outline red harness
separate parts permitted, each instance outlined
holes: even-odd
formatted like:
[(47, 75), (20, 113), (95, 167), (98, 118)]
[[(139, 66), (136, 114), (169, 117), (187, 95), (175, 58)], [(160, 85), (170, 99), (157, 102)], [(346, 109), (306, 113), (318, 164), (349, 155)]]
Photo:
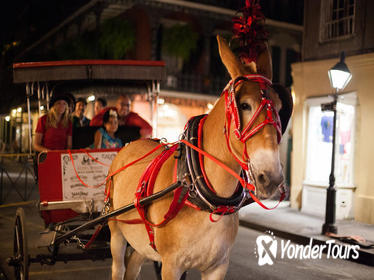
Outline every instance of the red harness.
[[(233, 153), (230, 142), (230, 134), (231, 124), (233, 121), (234, 127), (234, 133), (238, 140), (244, 143), (251, 137), (261, 130), (266, 125), (271, 125), (277, 130), (277, 139), (279, 144), (281, 137), (281, 125), (278, 112), (274, 109), (274, 105), (271, 99), (266, 94), (268, 87), (272, 84), (270, 80), (261, 75), (250, 74), (248, 75), (241, 76), (233, 80), (231, 80), (228, 86), (223, 93), (225, 97), (225, 113), (226, 117), (225, 121), (224, 132), (228, 149), (235, 159), (245, 171), (248, 171), (248, 164), (249, 160), (246, 145), (244, 145), (242, 160), (240, 159)], [(242, 130), (240, 119), (239, 111), (236, 100), (235, 91), (236, 87), (244, 81), (252, 81), (258, 83), (261, 91), (261, 103), (246, 126)], [(264, 121), (254, 127), (252, 126), (261, 112), (265, 108), (267, 113)]]
[(173, 200), (167, 212), (164, 216), (164, 218), (161, 222), (155, 223), (150, 222), (147, 218), (147, 209), (145, 206), (141, 206), (139, 202), (142, 199), (153, 194), (154, 186), (155, 181), (162, 166), (168, 158), (173, 155), (177, 148), (178, 148), (179, 144), (175, 144), (163, 151), (155, 158), (151, 162), (146, 169), (142, 175), (137, 188), (135, 195), (135, 202), (134, 200), (135, 207), (139, 213), (140, 219), (127, 220), (117, 219), (109, 219), (129, 224), (139, 224), (144, 223), (150, 241), (150, 245), (153, 249), (157, 251), (154, 240), (154, 232), (153, 227), (160, 227), (164, 225), (174, 218), (183, 207), (188, 196), (188, 192), (186, 188), (182, 187), (177, 188), (174, 192)]

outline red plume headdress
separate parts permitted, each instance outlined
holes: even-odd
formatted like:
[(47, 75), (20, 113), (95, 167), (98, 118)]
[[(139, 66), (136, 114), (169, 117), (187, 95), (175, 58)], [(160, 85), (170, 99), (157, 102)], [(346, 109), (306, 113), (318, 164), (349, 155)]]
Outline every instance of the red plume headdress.
[(268, 33), (264, 29), (264, 25), (265, 17), (261, 11), (261, 7), (258, 0), (245, 0), (245, 7), (244, 7), (238, 11), (242, 13), (242, 16), (235, 17), (232, 19), (233, 23), (233, 36), (231, 42), (235, 44), (234, 50), (239, 57), (242, 63), (247, 64), (252, 61), (256, 61), (258, 55), (264, 50), (265, 46), (264, 42), (267, 41)]

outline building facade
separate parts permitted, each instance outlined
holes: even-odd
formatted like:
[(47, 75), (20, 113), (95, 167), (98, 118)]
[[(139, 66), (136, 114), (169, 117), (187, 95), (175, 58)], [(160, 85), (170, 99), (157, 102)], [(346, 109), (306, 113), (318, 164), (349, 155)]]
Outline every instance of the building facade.
[(321, 1), (304, 0), (305, 16), (302, 62), (292, 64), (293, 90), (295, 94), (295, 102), (292, 131), (293, 143), (291, 177), (291, 206), (307, 213), (321, 216), (325, 215), (326, 190), (328, 186), (331, 167), (332, 135), (332, 112), (321, 110), (321, 104), (331, 102), (334, 91), (330, 84), (327, 72), (339, 61), (340, 52), (344, 51), (346, 56), (345, 62), (352, 74), (352, 79), (346, 88), (338, 93), (335, 173), (337, 193), (336, 198), (336, 213), (337, 219), (353, 218), (359, 221), (374, 224), (374, 190), (371, 186), (370, 169), (374, 156), (374, 150), (371, 143), (374, 99), (371, 92), (374, 86), (374, 82), (371, 76), (374, 72), (374, 21), (368, 12), (374, 9), (374, 2), (362, 0), (325, 0)]
[[(157, 136), (161, 137), (168, 131), (182, 132), (185, 121), (197, 113), (205, 113), (217, 98), (228, 81), (229, 77), (219, 57), (216, 37), (217, 33), (229, 39), (232, 35), (232, 18), (238, 15), (237, 11), (245, 4), (245, 0), (224, 0), (220, 1), (206, 0), (199, 1), (169, 0), (91, 0), (42, 37), (18, 54), (16, 62), (75, 59), (112, 59), (161, 60), (166, 61), (167, 77), (161, 86), (160, 97), (166, 104), (160, 104), (159, 132)], [(288, 87), (292, 86), (291, 64), (300, 60), (301, 55), (303, 6), (303, 0), (260, 0), (265, 19), (265, 28), (269, 34), (269, 44), (273, 60), (273, 80)], [(137, 96), (133, 107), (146, 119), (151, 119), (148, 111), (141, 98)], [(287, 131), (282, 141), (281, 158), (285, 167), (287, 167), (289, 137)], [(96, 93), (97, 96), (104, 95), (113, 105), (112, 97), (104, 93)], [(177, 139), (179, 135), (167, 136), (171, 140)], [(169, 121), (177, 116), (178, 122)]]

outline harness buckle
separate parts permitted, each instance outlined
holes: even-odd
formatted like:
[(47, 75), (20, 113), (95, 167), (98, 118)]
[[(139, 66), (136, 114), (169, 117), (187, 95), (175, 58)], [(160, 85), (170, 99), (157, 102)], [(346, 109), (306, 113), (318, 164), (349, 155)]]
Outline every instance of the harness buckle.
[(189, 185), (188, 189), (189, 197), (194, 198), (198, 197), (197, 196), (197, 194), (196, 187), (192, 184), (190, 185)]
[(286, 194), (286, 192), (287, 192), (285, 187), (284, 184), (282, 184), (278, 187), (280, 194)]
[(146, 181), (143, 181), (140, 188), (135, 192), (138, 194), (140, 194), (144, 192), (145, 188), (145, 187), (147, 183)]
[(104, 202), (104, 206), (101, 212), (101, 215), (105, 215), (109, 213), (110, 211), (110, 201), (108, 198), (108, 200)]

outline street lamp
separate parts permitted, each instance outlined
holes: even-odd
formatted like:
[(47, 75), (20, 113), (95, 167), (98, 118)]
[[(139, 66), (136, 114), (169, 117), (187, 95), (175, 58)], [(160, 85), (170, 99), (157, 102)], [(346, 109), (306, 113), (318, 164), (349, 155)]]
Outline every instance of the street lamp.
[(333, 95), (333, 100), (331, 103), (323, 104), (321, 106), (322, 111), (333, 111), (333, 132), (332, 147), (331, 166), (331, 170), (329, 178), (329, 186), (327, 189), (326, 207), (325, 218), (325, 222), (322, 227), (322, 234), (331, 233), (337, 233), (337, 228), (335, 224), (336, 208), (336, 200), (335, 177), (334, 173), (335, 169), (335, 155), (336, 133), (336, 128), (337, 110), (336, 110), (338, 95), (339, 90), (343, 90), (350, 81), (352, 76), (347, 66), (344, 61), (345, 57), (344, 52), (342, 52), (340, 57), (340, 61), (332, 68), (328, 72), (329, 77), (331, 86), (335, 89), (335, 93)]
[(340, 57), (340, 61), (332, 68), (328, 71), (328, 74), (330, 81), (331, 86), (336, 89), (336, 91), (344, 89), (351, 79), (352, 76), (347, 66), (344, 61), (345, 60), (345, 56), (344, 52), (342, 52)]

